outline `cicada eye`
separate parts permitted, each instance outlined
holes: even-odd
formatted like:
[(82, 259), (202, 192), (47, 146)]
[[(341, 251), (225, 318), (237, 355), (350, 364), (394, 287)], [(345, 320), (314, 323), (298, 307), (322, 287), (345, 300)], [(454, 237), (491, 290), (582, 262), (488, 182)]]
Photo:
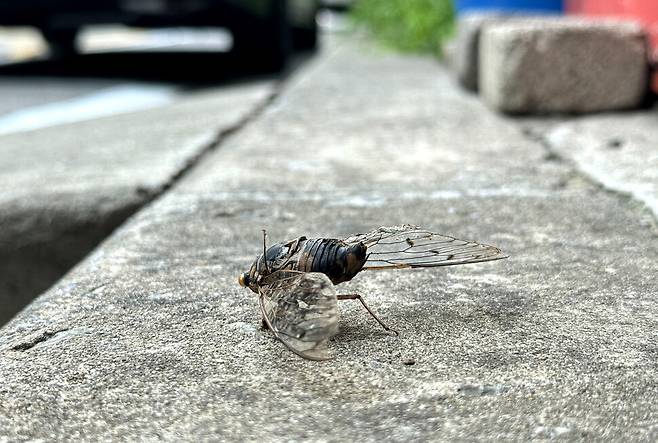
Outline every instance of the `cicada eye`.
[(246, 272), (244, 273), (242, 273), (239, 277), (239, 282), (240, 286), (245, 287), (249, 286), (250, 282), (250, 278), (248, 273)]

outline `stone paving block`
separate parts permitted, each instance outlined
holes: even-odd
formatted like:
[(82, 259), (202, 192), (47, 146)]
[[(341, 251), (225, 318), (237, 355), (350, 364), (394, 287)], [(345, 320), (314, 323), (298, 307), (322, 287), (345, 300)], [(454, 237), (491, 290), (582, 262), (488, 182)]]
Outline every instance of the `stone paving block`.
[(457, 33), (454, 39), (451, 43), (450, 60), (450, 65), (459, 83), (468, 90), (476, 91), (478, 87), (479, 43), (480, 34), (482, 29), (485, 24), (498, 23), (506, 19), (501, 14), (485, 13), (470, 13), (459, 17), (457, 23)]
[(599, 22), (562, 18), (527, 20), (489, 25), (481, 32), (479, 83), (481, 95), (488, 105), (497, 110), (513, 113), (545, 113), (550, 112), (579, 113), (632, 108), (640, 105), (648, 90), (648, 68), (645, 36), (640, 25), (628, 22)]

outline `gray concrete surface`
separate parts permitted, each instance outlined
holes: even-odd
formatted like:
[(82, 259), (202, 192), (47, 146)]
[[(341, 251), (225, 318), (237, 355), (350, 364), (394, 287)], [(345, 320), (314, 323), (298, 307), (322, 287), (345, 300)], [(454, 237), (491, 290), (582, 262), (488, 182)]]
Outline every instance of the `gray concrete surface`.
[(587, 174), (594, 180), (610, 190), (626, 194), (645, 204), (658, 220), (658, 150), (655, 143), (658, 138), (658, 127), (656, 123), (658, 116), (658, 108), (631, 113), (600, 115), (591, 116), (573, 121), (566, 121), (549, 126), (543, 130), (546, 142), (558, 154), (573, 161), (581, 171)]
[(117, 84), (117, 80), (91, 79), (68, 79), (42, 78), (30, 78), (6, 77), (0, 79), (0, 96), (2, 100), (0, 104), (0, 118), (15, 111), (29, 107), (42, 105), (59, 101), (72, 99)]
[(474, 91), (478, 90), (479, 44), (480, 34), (483, 27), (489, 23), (501, 23), (506, 19), (502, 14), (486, 13), (469, 13), (459, 17), (457, 21), (457, 32), (451, 45), (450, 56), (450, 65), (459, 83), (467, 89)]
[[(515, 123), (491, 113), (478, 100), (455, 89), (449, 75), (431, 59), (385, 54), (351, 43), (329, 41), (324, 54), (290, 80), (278, 99), (257, 119), (231, 137), (174, 188), (136, 215), (59, 283), (0, 330), (0, 433), (8, 440), (32, 439), (211, 440), (419, 441), (448, 439), (650, 441), (658, 438), (656, 309), (658, 235), (639, 221), (639, 211), (622, 198), (589, 185), (568, 163), (555, 161), (538, 142), (524, 135)], [(320, 363), (298, 359), (261, 328), (256, 298), (235, 281), (260, 249), (260, 228), (267, 228), (272, 241), (299, 235), (341, 235), (404, 222), (497, 244), (512, 256), (507, 261), (433, 270), (364, 273), (340, 291), (361, 291), (376, 311), (401, 333), (399, 337), (388, 335), (354, 303), (341, 303), (341, 331), (330, 344), (336, 359)]]
[(576, 113), (634, 108), (640, 105), (648, 90), (648, 60), (645, 36), (640, 26), (631, 22), (597, 22), (560, 18), (551, 18), (522, 21), (509, 21), (499, 24), (489, 24), (481, 31), (479, 59), (479, 86), (482, 97), (492, 108), (511, 113), (542, 113), (553, 112)]
[(32, 298), (44, 290), (78, 261), (132, 213), (170, 185), (173, 179), (211, 145), (215, 142), (219, 134), (238, 125), (266, 100), (273, 91), (273, 83), (266, 81), (221, 88), (191, 95), (170, 105), (155, 109), (37, 130), (0, 136), (0, 256), (0, 325), (6, 321)]

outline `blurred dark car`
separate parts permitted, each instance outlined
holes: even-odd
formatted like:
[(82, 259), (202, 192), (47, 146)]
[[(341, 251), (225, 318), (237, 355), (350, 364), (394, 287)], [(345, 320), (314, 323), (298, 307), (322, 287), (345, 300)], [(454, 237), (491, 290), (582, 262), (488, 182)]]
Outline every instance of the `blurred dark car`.
[(290, 53), (295, 49), (314, 49), (317, 43), (317, 28), (315, 18), (318, 7), (318, 0), (0, 0), (0, 26), (32, 26), (38, 28), (51, 46), (51, 52), (56, 55), (65, 55), (75, 53), (75, 42), (78, 31), (85, 26), (100, 24), (122, 24), (135, 27), (152, 28), (179, 26), (192, 27), (227, 27), (233, 35), (233, 51), (249, 57), (258, 57), (259, 61), (274, 67), (281, 67)]

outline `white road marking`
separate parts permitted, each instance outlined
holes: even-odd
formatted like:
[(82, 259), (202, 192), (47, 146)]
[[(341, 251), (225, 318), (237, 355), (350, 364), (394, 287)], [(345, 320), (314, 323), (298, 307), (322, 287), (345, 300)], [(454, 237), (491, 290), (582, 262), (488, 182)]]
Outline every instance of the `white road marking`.
[(0, 116), (0, 135), (31, 130), (63, 124), (72, 123), (113, 115), (162, 106), (172, 102), (177, 95), (177, 90), (174, 86), (127, 83), (100, 90), (94, 93), (71, 99), (22, 109)]
[(229, 51), (232, 45), (232, 36), (226, 29), (218, 28), (161, 28), (149, 30), (139, 30), (126, 27), (114, 26), (98, 26), (82, 32), (78, 39), (79, 49), (84, 53), (117, 52), (146, 51), (167, 51), (174, 50), (190, 52), (224, 52)]

